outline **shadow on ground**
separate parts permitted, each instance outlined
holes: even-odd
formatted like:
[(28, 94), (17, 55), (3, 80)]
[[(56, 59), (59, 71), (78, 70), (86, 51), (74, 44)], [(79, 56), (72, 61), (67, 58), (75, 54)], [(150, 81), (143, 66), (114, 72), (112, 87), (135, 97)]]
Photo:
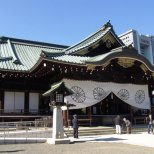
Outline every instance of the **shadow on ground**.
[(95, 139), (95, 141), (112, 141), (110, 142), (115, 141), (126, 140), (128, 139), (124, 139), (118, 138), (110, 137), (108, 138), (103, 138)]

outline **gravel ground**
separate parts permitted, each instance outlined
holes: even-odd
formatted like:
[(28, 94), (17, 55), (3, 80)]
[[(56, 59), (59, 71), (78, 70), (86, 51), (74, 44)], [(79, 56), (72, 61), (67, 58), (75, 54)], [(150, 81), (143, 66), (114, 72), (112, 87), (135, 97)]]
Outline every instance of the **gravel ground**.
[(118, 143), (111, 143), (93, 142), (80, 142), (78, 143), (68, 144), (52, 145), (45, 143), (27, 144), (12, 144), (0, 145), (0, 153), (8, 154), (12, 153), (19, 154), (154, 154), (154, 148), (151, 148), (140, 146), (131, 145)]

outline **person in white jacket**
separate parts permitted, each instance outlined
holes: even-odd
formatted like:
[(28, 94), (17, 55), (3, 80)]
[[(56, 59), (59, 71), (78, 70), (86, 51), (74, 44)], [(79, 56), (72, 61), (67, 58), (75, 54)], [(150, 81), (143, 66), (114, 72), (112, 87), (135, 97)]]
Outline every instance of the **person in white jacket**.
[(122, 121), (120, 115), (117, 115), (115, 119), (114, 119), (116, 130), (116, 134), (121, 134), (121, 127)]

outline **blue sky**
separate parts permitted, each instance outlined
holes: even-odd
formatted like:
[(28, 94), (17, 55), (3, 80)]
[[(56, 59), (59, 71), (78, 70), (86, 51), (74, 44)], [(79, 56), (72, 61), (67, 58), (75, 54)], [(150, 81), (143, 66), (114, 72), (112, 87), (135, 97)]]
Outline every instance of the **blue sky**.
[(145, 1), (139, 0), (78, 0), (17, 0), (0, 0), (0, 36), (4, 36), (45, 42), (59, 44), (68, 45), (72, 45), (78, 42), (96, 31), (108, 21), (110, 20), (113, 26), (115, 31), (118, 35), (131, 29), (135, 29), (139, 31), (139, 33), (145, 34), (149, 34), (154, 35), (154, 0), (147, 0)]

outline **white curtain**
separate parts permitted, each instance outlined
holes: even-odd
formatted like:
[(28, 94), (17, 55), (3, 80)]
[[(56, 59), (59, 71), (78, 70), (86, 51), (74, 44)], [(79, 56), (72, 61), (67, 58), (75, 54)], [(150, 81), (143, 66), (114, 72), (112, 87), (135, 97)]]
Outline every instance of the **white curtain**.
[(74, 91), (74, 94), (70, 96), (65, 97), (65, 100), (69, 102), (70, 104), (74, 104), (75, 105), (74, 107), (70, 107), (70, 109), (78, 109), (83, 108), (94, 105), (95, 104), (99, 102), (105, 98), (112, 92), (120, 99), (132, 106), (143, 109), (150, 109), (150, 101), (148, 91), (148, 85), (144, 85), (126, 84), (122, 84), (110, 82), (99, 82), (91, 81), (75, 80), (71, 80), (65, 79), (63, 80), (66, 86), (67, 87), (73, 91)]

